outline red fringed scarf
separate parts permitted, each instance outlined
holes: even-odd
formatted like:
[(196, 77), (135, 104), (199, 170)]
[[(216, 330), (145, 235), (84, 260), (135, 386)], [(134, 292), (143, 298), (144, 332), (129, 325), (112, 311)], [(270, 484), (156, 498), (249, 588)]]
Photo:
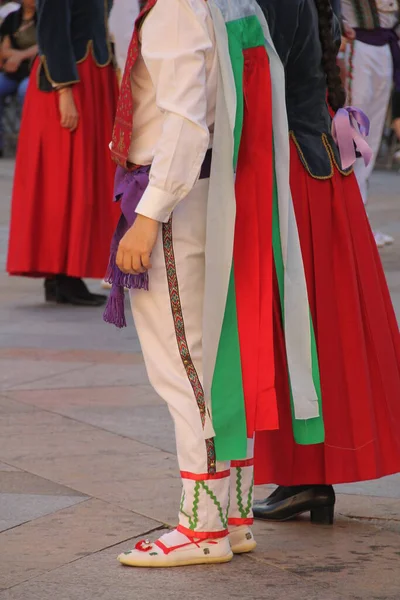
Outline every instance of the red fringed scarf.
[(140, 26), (143, 19), (154, 6), (158, 0), (148, 0), (144, 4), (136, 21), (128, 52), (126, 64), (121, 86), (112, 138), (111, 152), (113, 160), (123, 168), (128, 169), (128, 155), (132, 136), (133, 114), (133, 100), (132, 96), (130, 75), (133, 68), (138, 57), (140, 44), (139, 37)]

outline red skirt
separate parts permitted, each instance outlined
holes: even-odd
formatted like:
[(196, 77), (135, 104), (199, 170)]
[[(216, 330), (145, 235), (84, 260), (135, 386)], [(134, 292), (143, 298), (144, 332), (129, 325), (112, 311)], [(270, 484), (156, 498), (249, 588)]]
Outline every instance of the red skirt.
[(73, 86), (74, 99), (80, 116), (78, 128), (73, 134), (61, 127), (57, 93), (40, 91), (37, 86), (38, 60), (33, 69), (25, 102), (18, 149), (12, 203), (12, 214), (7, 269), (10, 274), (40, 277), (55, 274), (63, 274), (79, 277), (103, 278), (107, 266), (111, 239), (118, 217), (119, 209), (113, 202), (113, 184), (115, 167), (111, 160), (108, 146), (111, 138), (118, 94), (116, 75), (112, 66), (98, 67), (90, 54), (87, 59), (78, 65), (80, 82)]
[(300, 161), (295, 145), (291, 141), (291, 187), (306, 275), (310, 305), (316, 334), (320, 373), (323, 411), (326, 435), (324, 444), (305, 446), (296, 444), (293, 437), (287, 366), (277, 283), (274, 296), (274, 337), (277, 396), (280, 430), (257, 432), (255, 448), (255, 479), (257, 484), (274, 483), (285, 486), (307, 484), (331, 484), (374, 479), (400, 471), (400, 343), (399, 330), (381, 263), (354, 175), (344, 176), (336, 171), (332, 179), (316, 180), (309, 175)]

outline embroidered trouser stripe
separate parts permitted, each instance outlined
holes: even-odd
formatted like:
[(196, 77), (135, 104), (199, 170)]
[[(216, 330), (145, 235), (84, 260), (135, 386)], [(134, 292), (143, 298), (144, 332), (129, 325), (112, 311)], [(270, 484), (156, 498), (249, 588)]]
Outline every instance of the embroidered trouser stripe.
[[(172, 215), (167, 224), (163, 224), (163, 244), (170, 300), (175, 329), (177, 343), (180, 355), (188, 378), (193, 390), (199, 410), (203, 428), (205, 424), (207, 408), (206, 407), (203, 388), (197, 372), (192, 360), (186, 336), (185, 328), (179, 290), (179, 286), (174, 253), (172, 229)], [(216, 469), (216, 464), (215, 447), (213, 439), (207, 439), (206, 444), (208, 465), (208, 473), (214, 473)]]

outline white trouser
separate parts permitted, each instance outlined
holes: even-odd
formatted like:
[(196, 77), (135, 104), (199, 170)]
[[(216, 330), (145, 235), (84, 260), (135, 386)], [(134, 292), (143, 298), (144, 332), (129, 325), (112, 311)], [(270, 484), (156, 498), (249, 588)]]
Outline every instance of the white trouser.
[[(363, 199), (366, 205), (368, 192), (368, 180), (372, 172), (380, 146), (384, 126), (393, 83), (393, 63), (389, 45), (381, 46), (373, 46), (355, 40), (352, 60), (353, 64), (352, 79), (348, 103), (364, 111), (370, 120), (370, 134), (368, 140), (373, 152), (373, 158), (366, 168), (362, 158), (358, 159), (355, 166), (355, 172)], [(350, 44), (347, 53), (348, 59), (351, 53)]]
[[(213, 439), (205, 440), (203, 426), (206, 410), (202, 382), (202, 328), (205, 264), (206, 215), (207, 208), (208, 180), (199, 180), (186, 199), (178, 205), (169, 223), (162, 226), (152, 256), (152, 268), (149, 273), (149, 291), (131, 290), (131, 301), (134, 319), (141, 345), (150, 382), (156, 391), (167, 403), (174, 422), (179, 466), (183, 484), (183, 491), (180, 510), (180, 530), (202, 534), (209, 532), (221, 536), (227, 533), (228, 516), (232, 524), (249, 523), (252, 517), (252, 490), (253, 472), (252, 461), (232, 463), (233, 473), (230, 477), (231, 464), (216, 461)], [(249, 460), (253, 456), (252, 440), (249, 444)]]

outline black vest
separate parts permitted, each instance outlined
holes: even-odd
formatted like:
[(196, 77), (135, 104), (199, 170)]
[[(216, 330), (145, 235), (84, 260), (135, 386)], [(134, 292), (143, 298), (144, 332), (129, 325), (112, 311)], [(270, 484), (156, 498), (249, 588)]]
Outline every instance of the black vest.
[[(326, 101), (327, 93), (326, 78), (322, 66), (322, 51), (319, 39), (318, 14), (313, 0), (257, 0), (266, 16), (275, 46), (285, 68), (286, 84), (286, 99), (289, 129), (296, 143), (302, 162), (312, 176), (323, 179), (331, 177), (335, 163), (340, 170), (341, 164), (339, 154), (335, 143), (331, 135), (331, 118)], [(338, 20), (334, 18), (335, 38), (340, 39), (340, 29)]]
[(99, 66), (108, 65), (111, 59), (111, 46), (108, 34), (108, 18), (113, 0), (37, 0), (38, 24), (38, 36), (39, 52), (44, 66), (41, 70), (40, 77), (40, 89), (47, 91), (52, 90), (54, 84), (66, 84), (78, 81), (77, 63), (86, 57), (88, 52), (92, 53), (94, 59)]

